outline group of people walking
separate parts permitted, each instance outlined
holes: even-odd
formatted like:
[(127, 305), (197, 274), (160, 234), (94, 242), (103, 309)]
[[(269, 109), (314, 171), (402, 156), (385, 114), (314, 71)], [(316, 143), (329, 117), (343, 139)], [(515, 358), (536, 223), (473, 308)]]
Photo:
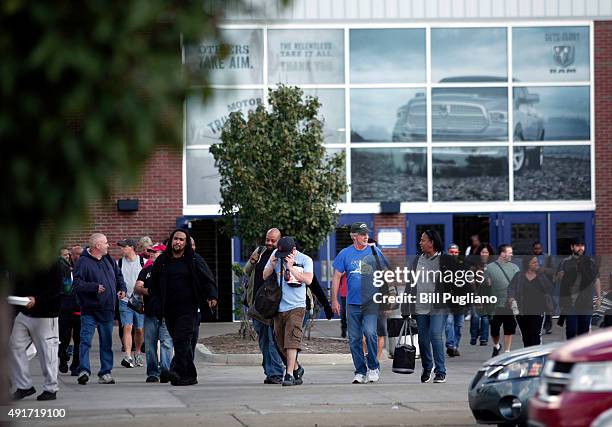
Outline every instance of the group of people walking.
[[(26, 297), (25, 305), (18, 307), (9, 344), (9, 369), (17, 400), (34, 394), (26, 350), (33, 343), (37, 348), (44, 377), (43, 391), (38, 400), (56, 399), (58, 371), (76, 376), (79, 384), (86, 385), (91, 378), (90, 353), (94, 332), (98, 330), (100, 354), (99, 384), (114, 384), (112, 334), (117, 312), (125, 355), (120, 364), (127, 368), (143, 365), (141, 350), (143, 343), (146, 356), (147, 382), (169, 382), (176, 387), (197, 384), (194, 355), (198, 334), (201, 310), (216, 307), (217, 287), (212, 272), (202, 257), (195, 252), (195, 244), (187, 230), (176, 229), (164, 244), (150, 242), (138, 255), (135, 241), (128, 239), (118, 241), (123, 256), (117, 261), (110, 257), (107, 236), (93, 233), (86, 247), (62, 248), (59, 261), (50, 269), (30, 276), (15, 278), (16, 296)], [(534, 242), (534, 254), (523, 257), (522, 268), (512, 262), (514, 248), (506, 243), (499, 246), (497, 258), (490, 244), (475, 242), (466, 252), (468, 256), (461, 259), (459, 246), (453, 245), (445, 252), (439, 234), (426, 229), (419, 238), (420, 253), (409, 267), (414, 271), (442, 273), (438, 275), (421, 274), (406, 291), (415, 298), (402, 307), (402, 314), (415, 318), (422, 366), (421, 382), (445, 383), (447, 376), (445, 356), (458, 357), (464, 319), (470, 315), (470, 344), (488, 345), (489, 333), (493, 342), (492, 356), (510, 350), (516, 327), (520, 328), (524, 346), (540, 344), (542, 331), (548, 331), (558, 302), (568, 339), (589, 331), (594, 295), (597, 307), (601, 302), (601, 289), (596, 262), (584, 254), (584, 242), (577, 238), (571, 245), (572, 254), (562, 260), (556, 269), (542, 256), (540, 242)], [(264, 246), (256, 248), (243, 268), (248, 280), (245, 304), (253, 304), (266, 280), (272, 280), (283, 289), (274, 318), (253, 320), (263, 358), (264, 384), (302, 385), (305, 369), (298, 362), (307, 309), (315, 303), (309, 296), (314, 294), (323, 306), (328, 320), (336, 314), (344, 319), (342, 335), (347, 333), (354, 369), (352, 383), (361, 384), (380, 381), (380, 346), (381, 324), (386, 325), (385, 309), (374, 300), (373, 271), (392, 268), (381, 251), (371, 240), (367, 223), (355, 222), (350, 227), (351, 245), (341, 250), (334, 260), (330, 304), (314, 273), (312, 258), (298, 250), (298, 242), (274, 227), (266, 233)], [(495, 297), (495, 303), (464, 305), (435, 298), (421, 299), (420, 294), (440, 295), (444, 293), (462, 296), (470, 294)], [(440, 280), (461, 271), (481, 272), (467, 285)], [(67, 347), (72, 337), (74, 344), (71, 365)]]
[[(43, 393), (38, 396), (37, 400), (54, 400), (58, 389), (58, 370), (65, 374), (69, 370), (81, 385), (87, 384), (91, 376), (90, 353), (93, 335), (97, 329), (99, 340), (100, 368), (97, 374), (99, 384), (115, 384), (112, 374), (113, 365), (112, 333), (117, 310), (121, 321), (122, 340), (125, 356), (121, 364), (127, 368), (143, 365), (140, 347), (145, 346), (147, 367), (147, 382), (168, 382), (177, 387), (197, 384), (197, 374), (194, 362), (194, 354), (200, 320), (200, 309), (216, 307), (217, 301), (217, 287), (212, 272), (202, 257), (195, 252), (191, 237), (186, 230), (178, 229), (171, 233), (166, 245), (160, 244), (147, 246), (147, 259), (144, 263), (141, 256), (135, 254), (135, 241), (128, 239), (117, 242), (122, 249), (122, 257), (116, 262), (109, 254), (109, 242), (104, 234), (96, 233), (91, 236), (85, 249), (72, 251), (78, 255), (71, 258), (62, 248), (60, 260), (49, 269), (33, 275), (14, 277), (15, 296), (25, 297), (27, 304), (18, 307), (9, 342), (9, 371), (15, 391), (12, 398), (19, 400), (35, 393), (30, 374), (26, 349), (33, 343), (37, 350), (44, 376)], [(67, 348), (72, 336), (74, 343), (70, 368)], [(134, 357), (132, 357), (132, 329), (135, 337)], [(158, 341), (161, 345), (158, 358)]]

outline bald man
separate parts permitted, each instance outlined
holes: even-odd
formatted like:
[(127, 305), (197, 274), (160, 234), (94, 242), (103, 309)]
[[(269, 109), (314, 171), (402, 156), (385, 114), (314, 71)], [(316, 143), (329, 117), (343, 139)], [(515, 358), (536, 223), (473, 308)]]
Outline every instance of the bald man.
[[(277, 349), (272, 326), (253, 319), (253, 326), (259, 337), (259, 346), (263, 357), (262, 366), (264, 370), (265, 377), (264, 384), (281, 384), (283, 380), (284, 366), (282, 359)], [(253, 298), (257, 292), (263, 283), (263, 270), (273, 251), (277, 248), (277, 244), (281, 237), (280, 231), (276, 228), (272, 228), (266, 233), (265, 246), (258, 247), (252, 254), (249, 260), (243, 267), (244, 272), (249, 278), (249, 287), (251, 287)], [(249, 301), (250, 305), (254, 301)]]
[(98, 374), (100, 384), (114, 384), (115, 382), (111, 375), (113, 365), (112, 334), (116, 302), (118, 298), (124, 298), (126, 294), (126, 285), (121, 271), (108, 253), (109, 244), (106, 236), (100, 233), (95, 233), (90, 237), (89, 248), (83, 252), (75, 268), (73, 286), (79, 300), (81, 310), (80, 359), (79, 374), (77, 380), (79, 384), (84, 385), (88, 382), (91, 375), (89, 353), (93, 336), (96, 329), (98, 330), (99, 338), (101, 369)]

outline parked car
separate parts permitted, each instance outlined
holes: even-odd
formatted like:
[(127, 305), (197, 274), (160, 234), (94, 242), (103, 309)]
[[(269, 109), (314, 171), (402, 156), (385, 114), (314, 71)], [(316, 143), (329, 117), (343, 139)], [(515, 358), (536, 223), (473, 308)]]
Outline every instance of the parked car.
[(530, 398), (536, 393), (543, 368), (548, 355), (563, 343), (556, 342), (544, 345), (522, 348), (493, 358), (484, 363), (473, 379), (469, 388), (468, 396), (471, 412), (479, 424), (495, 424), (503, 426), (525, 425), (527, 418), (527, 404)]
[(597, 332), (572, 339), (552, 353), (546, 363), (538, 391), (529, 403), (529, 427), (599, 427), (612, 425), (612, 367), (612, 329), (607, 328)]
[[(434, 141), (508, 141), (508, 113), (507, 96), (498, 96), (488, 88), (468, 87), (470, 88), (449, 88), (432, 95), (432, 137)], [(513, 133), (515, 142), (544, 140), (544, 119), (534, 106), (539, 100), (539, 95), (530, 93), (526, 87), (517, 87), (514, 91), (514, 126)], [(427, 102), (425, 93), (419, 91), (414, 97), (398, 109), (396, 122), (392, 134), (392, 140), (398, 142), (423, 141), (426, 137), (426, 108)], [(540, 169), (544, 160), (541, 147), (514, 146), (513, 165), (515, 173), (523, 169)], [(506, 79), (491, 77), (475, 77), (458, 77), (442, 79), (439, 83), (459, 83), (479, 81), (496, 82), (506, 82)]]

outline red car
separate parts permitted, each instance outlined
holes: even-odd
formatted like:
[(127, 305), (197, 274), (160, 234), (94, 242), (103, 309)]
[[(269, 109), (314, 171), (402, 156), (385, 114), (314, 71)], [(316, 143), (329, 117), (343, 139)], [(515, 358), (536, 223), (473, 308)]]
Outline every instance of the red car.
[(546, 362), (538, 391), (529, 401), (528, 425), (534, 427), (599, 427), (612, 425), (612, 327), (598, 332), (573, 339), (552, 353)]

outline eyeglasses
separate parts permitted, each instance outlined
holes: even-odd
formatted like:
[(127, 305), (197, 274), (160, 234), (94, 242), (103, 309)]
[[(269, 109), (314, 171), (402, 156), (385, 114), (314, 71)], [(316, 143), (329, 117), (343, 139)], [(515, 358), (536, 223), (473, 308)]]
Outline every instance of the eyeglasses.
[(146, 252), (149, 253), (155, 253), (156, 251), (152, 249), (146, 249)]

